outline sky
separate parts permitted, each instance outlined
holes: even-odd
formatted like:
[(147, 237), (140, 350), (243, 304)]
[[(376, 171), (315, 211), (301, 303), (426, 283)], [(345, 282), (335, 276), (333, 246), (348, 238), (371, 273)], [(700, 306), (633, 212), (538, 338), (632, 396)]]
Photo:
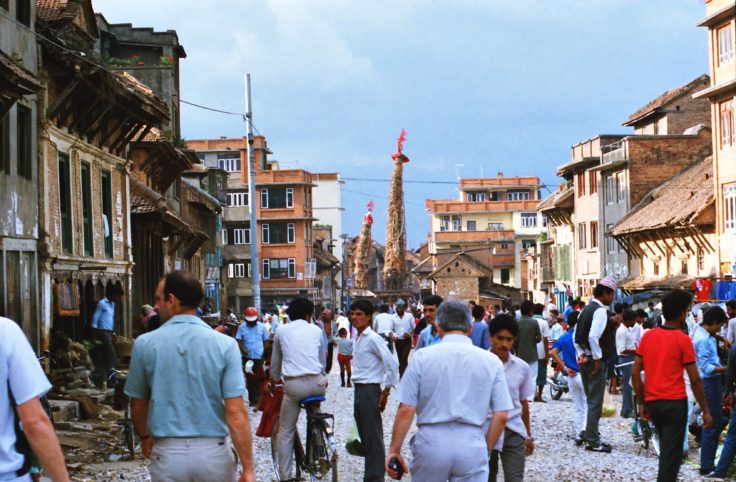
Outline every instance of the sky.
[[(181, 61), (181, 99), (228, 111), (244, 112), (244, 73), (251, 73), (254, 125), (264, 136), (282, 168), (304, 168), (314, 172), (340, 172), (343, 177), (343, 233), (357, 236), (368, 200), (375, 200), (373, 238), (384, 242), (389, 184), (397, 137), (403, 128), (408, 133), (403, 152), (411, 159), (404, 172), (405, 184), (408, 246), (413, 249), (426, 239), (430, 227), (425, 198), (457, 198), (457, 177), (536, 175), (553, 191), (560, 182), (554, 168), (569, 161), (571, 145), (599, 134), (632, 133), (621, 125), (628, 115), (665, 91), (708, 72), (707, 30), (695, 25), (705, 14), (704, 0), (419, 0), (362, 2), (351, 0), (207, 0), (93, 0), (93, 7), (111, 22), (176, 31), (188, 57)], [(182, 105), (182, 136), (189, 139), (244, 135), (242, 119)]]

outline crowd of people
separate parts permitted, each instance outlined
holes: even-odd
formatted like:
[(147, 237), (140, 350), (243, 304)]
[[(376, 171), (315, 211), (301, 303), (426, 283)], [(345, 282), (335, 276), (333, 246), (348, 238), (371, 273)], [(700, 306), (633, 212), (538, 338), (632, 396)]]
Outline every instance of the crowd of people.
[[(680, 466), (688, 451), (688, 427), (697, 404), (702, 420), (700, 474), (712, 479), (725, 479), (736, 454), (736, 410), (732, 410), (736, 389), (736, 300), (724, 306), (695, 305), (689, 292), (674, 290), (642, 310), (615, 301), (618, 286), (612, 278), (603, 278), (595, 287), (587, 303), (571, 298), (562, 312), (554, 303), (541, 304), (525, 301), (518, 306), (489, 306), (431, 295), (420, 301), (400, 300), (376, 306), (366, 298), (352, 302), (347, 313), (316, 309), (307, 298), (294, 298), (281, 314), (266, 317), (252, 307), (213, 328), (202, 319), (207, 304), (200, 283), (186, 271), (167, 273), (157, 286), (155, 306), (143, 306), (142, 313), (146, 332), (135, 340), (125, 392), (130, 398), (132, 419), (153, 480), (235, 480), (231, 443), (243, 468), (240, 480), (254, 480), (251, 430), (244, 396), (256, 410), (278, 385), (283, 391), (278, 414), (277, 472), (280, 480), (289, 480), (293, 473), (293, 445), (302, 399), (324, 395), (335, 357), (340, 370), (340, 389), (354, 389), (353, 416), (359, 437), (349, 443), (348, 452), (365, 458), (363, 481), (383, 481), (386, 474), (396, 479), (407, 473), (416, 481), (491, 480), (523, 481), (526, 461), (536, 450), (532, 428), (532, 403), (542, 408), (550, 363), (565, 376), (572, 401), (569, 421), (575, 446), (605, 455), (615, 449), (599, 431), (606, 391), (623, 395), (619, 417), (650, 420), (660, 438), (658, 481), (677, 480)], [(0, 425), (0, 480), (26, 480), (26, 453), (35, 452), (52, 480), (68, 480), (58, 442), (38, 400), (50, 387), (27, 341), (15, 323), (0, 318)], [(103, 347), (97, 356), (104, 371), (113, 362), (106, 346), (113, 341), (114, 305), (122, 293), (111, 291), (98, 305), (92, 326)], [(393, 391), (398, 403), (389, 446), (385, 448), (382, 413)], [(405, 462), (403, 445), (414, 421), (417, 429), (410, 442), (411, 462)], [(729, 426), (719, 459), (715, 456), (725, 427)]]

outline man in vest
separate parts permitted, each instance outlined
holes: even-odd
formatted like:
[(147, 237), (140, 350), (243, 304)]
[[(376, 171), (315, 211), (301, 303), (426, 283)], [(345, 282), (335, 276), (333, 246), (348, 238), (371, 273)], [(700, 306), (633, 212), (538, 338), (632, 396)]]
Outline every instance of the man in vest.
[(615, 337), (613, 345), (613, 353), (606, 353), (612, 350), (603, 348), (606, 344), (604, 334), (607, 330), (608, 320), (607, 308), (614, 300), (617, 285), (614, 279), (610, 277), (604, 277), (595, 287), (593, 293), (594, 297), (580, 313), (575, 329), (574, 340), (583, 384), (587, 399), (587, 411), (586, 428), (582, 438), (587, 444), (586, 450), (598, 452), (611, 453), (611, 445), (602, 443), (598, 429), (601, 415), (607, 376), (606, 358), (615, 355)]

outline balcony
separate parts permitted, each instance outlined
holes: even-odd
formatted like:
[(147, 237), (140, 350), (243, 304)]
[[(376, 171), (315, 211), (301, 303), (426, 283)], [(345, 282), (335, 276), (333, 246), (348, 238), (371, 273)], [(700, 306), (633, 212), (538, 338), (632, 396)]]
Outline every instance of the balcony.
[(256, 174), (256, 184), (259, 186), (267, 186), (271, 185), (276, 186), (281, 185), (285, 186), (292, 185), (312, 185), (313, 183), (311, 173), (303, 170), (259, 170)]
[(538, 177), (527, 176), (529, 177), (513, 177), (507, 178), (503, 177), (491, 178), (466, 178), (460, 179), (460, 189), (464, 190), (480, 188), (504, 188), (523, 187), (536, 188), (540, 186), (540, 181)]
[(437, 243), (498, 243), (502, 242), (507, 243), (514, 243), (514, 230), (492, 230), (490, 231), (443, 231), (434, 233), (435, 239)]
[(427, 199), (425, 203), (426, 208), (432, 213), (451, 213), (506, 212), (535, 211), (540, 201), (536, 200), (510, 201), (497, 201), (469, 202), (454, 200), (437, 200)]
[(602, 164), (606, 164), (611, 163), (618, 161), (623, 161), (627, 159), (627, 153), (626, 144), (625, 140), (621, 140), (616, 142), (606, 145), (601, 148), (601, 153)]

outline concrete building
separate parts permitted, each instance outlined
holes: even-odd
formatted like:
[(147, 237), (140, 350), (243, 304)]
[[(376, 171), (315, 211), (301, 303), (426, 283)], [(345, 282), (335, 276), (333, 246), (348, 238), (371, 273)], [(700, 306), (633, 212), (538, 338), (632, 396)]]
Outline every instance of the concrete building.
[(516, 287), (521, 287), (521, 252), (536, 244), (539, 234), (543, 232), (544, 218), (535, 210), (540, 200), (540, 182), (538, 177), (505, 177), (500, 173), (494, 178), (459, 179), (459, 199), (438, 200), (426, 199), (426, 207), (430, 215), (431, 230), (429, 242), (429, 253), (434, 258), (432, 266), (434, 270), (459, 252), (466, 252), (493, 272), (492, 281), (497, 284)]
[[(58, 0), (44, 0), (37, 3), (39, 19), (35, 27), (43, 36), (40, 42), (41, 59), (39, 73), (48, 80), (39, 101), (43, 109), (40, 151), (39, 182), (44, 188), (40, 201), (39, 254), (42, 320), (41, 347), (47, 348), (52, 330), (76, 339), (80, 338), (107, 286), (118, 284), (127, 292), (123, 302), (116, 305), (116, 332), (131, 335), (131, 298), (133, 263), (130, 208), (131, 202), (129, 144), (140, 140), (154, 127), (159, 127), (169, 120), (168, 107), (153, 91), (126, 73), (116, 74), (100, 68), (94, 62), (100, 62), (99, 33), (90, 1), (70, 2)], [(74, 46), (75, 52), (83, 52), (84, 56), (62, 49), (59, 45)]]
[(36, 14), (35, 2), (24, 0), (7, 0), (0, 3), (0, 214), (0, 297), (0, 315), (14, 320), (19, 324), (34, 347), (38, 348), (40, 335), (39, 324), (40, 319), (37, 251), (39, 233), (38, 130), (39, 107), (37, 92), (42, 88), (37, 76), (38, 62), (36, 38), (34, 34)]
[(708, 28), (709, 50), (711, 81), (709, 86), (693, 96), (698, 99), (708, 99), (711, 103), (711, 114), (713, 130), (713, 167), (716, 213), (715, 232), (718, 240), (717, 245), (720, 267), (718, 276), (736, 275), (736, 4), (731, 0), (705, 0), (706, 16), (698, 25)]
[(574, 291), (575, 286), (573, 273), (575, 264), (574, 223), (572, 218), (574, 209), (574, 188), (569, 184), (564, 184), (554, 193), (541, 202), (537, 208), (547, 220), (545, 240), (539, 243), (540, 252), (537, 257), (537, 270), (536, 275), (541, 293), (536, 296), (539, 301), (542, 297), (553, 299), (559, 306), (563, 306)]

